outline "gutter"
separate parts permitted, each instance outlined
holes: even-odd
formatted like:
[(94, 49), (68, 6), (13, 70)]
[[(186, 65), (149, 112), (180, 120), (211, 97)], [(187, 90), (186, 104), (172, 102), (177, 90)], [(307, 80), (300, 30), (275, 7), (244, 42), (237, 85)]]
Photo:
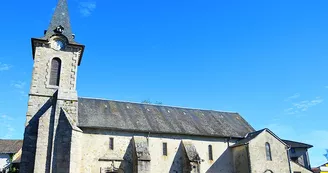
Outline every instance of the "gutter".
[(290, 146), (286, 147), (287, 154), (289, 169), (290, 173), (292, 173), (291, 166), (290, 161), (291, 163), (290, 156), (290, 152), (289, 154), (290, 148)]

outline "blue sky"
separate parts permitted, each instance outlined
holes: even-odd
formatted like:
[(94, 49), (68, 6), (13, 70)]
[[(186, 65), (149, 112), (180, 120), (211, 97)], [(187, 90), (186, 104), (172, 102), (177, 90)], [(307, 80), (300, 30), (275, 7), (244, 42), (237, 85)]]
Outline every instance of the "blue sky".
[[(103, 98), (139, 102), (143, 100), (159, 101), (168, 105), (238, 112), (256, 129), (268, 127), (282, 138), (300, 141), (314, 145), (310, 152), (312, 165), (317, 166), (327, 161), (323, 155), (328, 147), (328, 101), (328, 14), (326, 9), (328, 2), (323, 0), (311, 1), (291, 0), (287, 2), (281, 0), (271, 1), (255, 0), (251, 1), (185, 0), (97, 0), (93, 1), (83, 0), (69, 0), (72, 27), (77, 41), (86, 45), (86, 49), (78, 76), (78, 96)], [(31, 50), (30, 37), (42, 37), (43, 30), (47, 28), (57, 1), (33, 0), (35, 1), (4, 1), (0, 7), (1, 48), (0, 61), (0, 138), (8, 138), (15, 139), (22, 138), (27, 107), (27, 95), (30, 83), (33, 63)]]

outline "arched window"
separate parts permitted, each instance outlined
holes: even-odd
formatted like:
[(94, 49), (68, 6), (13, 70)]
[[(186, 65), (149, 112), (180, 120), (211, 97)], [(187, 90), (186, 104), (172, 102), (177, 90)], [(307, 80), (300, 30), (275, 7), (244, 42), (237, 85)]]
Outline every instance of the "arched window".
[(267, 170), (263, 173), (273, 173), (273, 171), (269, 170)]
[(60, 77), (61, 67), (61, 60), (58, 58), (53, 58), (51, 62), (51, 66), (50, 77), (49, 84), (55, 86), (59, 86)]
[(269, 161), (271, 161), (272, 160), (271, 151), (270, 145), (267, 141), (265, 144), (266, 155), (266, 159)]
[(212, 145), (210, 145), (208, 146), (209, 160), (213, 160), (213, 154)]

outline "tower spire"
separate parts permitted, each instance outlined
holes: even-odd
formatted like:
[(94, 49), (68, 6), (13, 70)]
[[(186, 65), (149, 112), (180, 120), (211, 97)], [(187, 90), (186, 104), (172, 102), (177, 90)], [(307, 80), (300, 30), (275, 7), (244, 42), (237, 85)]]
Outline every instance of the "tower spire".
[(58, 3), (56, 8), (49, 26), (48, 29), (45, 34), (45, 38), (48, 39), (54, 35), (62, 34), (63, 35), (67, 38), (69, 42), (73, 42), (74, 38), (71, 28), (70, 23), (70, 19), (69, 15), (68, 8), (67, 0), (58, 0)]

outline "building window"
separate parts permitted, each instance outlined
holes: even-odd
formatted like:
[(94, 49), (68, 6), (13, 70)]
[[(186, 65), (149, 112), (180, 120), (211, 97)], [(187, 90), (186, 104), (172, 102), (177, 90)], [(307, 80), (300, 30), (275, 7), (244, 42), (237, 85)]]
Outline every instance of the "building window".
[(298, 163), (298, 157), (291, 157), (291, 160), (297, 163)]
[(59, 86), (60, 79), (61, 67), (61, 60), (58, 58), (53, 58), (51, 62), (51, 67), (50, 76), (49, 85), (58, 86)]
[(163, 144), (163, 155), (166, 156), (168, 155), (167, 150), (167, 143), (165, 141)]
[(114, 150), (114, 138), (110, 138), (109, 142), (109, 146), (110, 150)]
[(291, 153), (295, 153), (295, 148), (291, 148)]
[(271, 151), (270, 145), (267, 141), (267, 143), (265, 143), (266, 157), (267, 160), (270, 161), (272, 160)]
[(210, 145), (208, 146), (209, 160), (213, 160), (213, 154), (212, 145)]

